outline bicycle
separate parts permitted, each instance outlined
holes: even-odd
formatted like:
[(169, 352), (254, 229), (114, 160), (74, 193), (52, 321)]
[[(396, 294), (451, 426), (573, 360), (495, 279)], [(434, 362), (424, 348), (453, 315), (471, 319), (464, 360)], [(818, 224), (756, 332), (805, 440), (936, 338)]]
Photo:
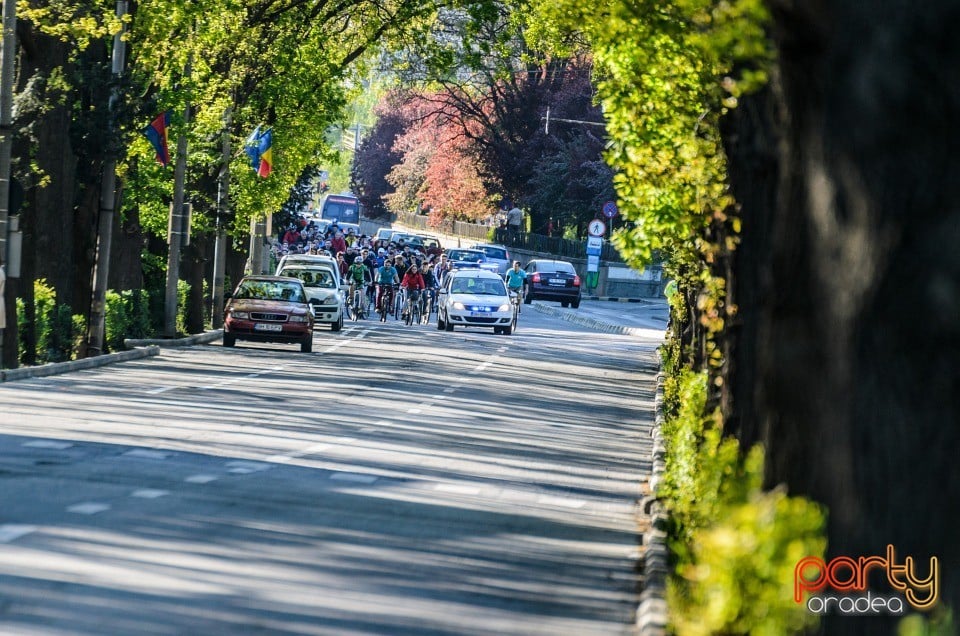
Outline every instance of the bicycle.
[(386, 318), (391, 312), (393, 305), (394, 295), (394, 289), (392, 285), (386, 285), (381, 296), (380, 305), (378, 309), (381, 322), (386, 322)]
[(401, 287), (399, 293), (395, 294), (395, 300), (394, 305), (392, 311), (394, 318), (398, 321), (402, 319), (402, 314), (403, 308), (405, 301), (405, 289)]
[(421, 321), (420, 294), (419, 290), (410, 290), (404, 290), (404, 298), (402, 315), (407, 326), (415, 323), (419, 324)]
[(435, 290), (429, 289), (423, 291), (420, 296), (420, 304), (421, 308), (420, 311), (422, 324), (428, 324), (434, 307), (433, 292)]
[(351, 312), (353, 320), (355, 321), (366, 318), (367, 314), (366, 299), (366, 295), (360, 285), (355, 284), (351, 304)]
[(522, 288), (510, 288), (508, 292), (513, 309), (513, 329), (516, 330), (518, 318), (521, 310), (522, 294)]

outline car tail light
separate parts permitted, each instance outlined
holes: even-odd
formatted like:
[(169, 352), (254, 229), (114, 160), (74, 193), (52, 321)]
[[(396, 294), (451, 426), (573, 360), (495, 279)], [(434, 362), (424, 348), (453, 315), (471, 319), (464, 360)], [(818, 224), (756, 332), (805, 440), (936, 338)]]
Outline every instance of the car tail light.
[(540, 283), (540, 274), (538, 273), (534, 273), (531, 278), (532, 282), (536, 283)]
[(573, 281), (573, 286), (578, 287), (581, 285), (581, 280), (579, 276), (575, 274)]

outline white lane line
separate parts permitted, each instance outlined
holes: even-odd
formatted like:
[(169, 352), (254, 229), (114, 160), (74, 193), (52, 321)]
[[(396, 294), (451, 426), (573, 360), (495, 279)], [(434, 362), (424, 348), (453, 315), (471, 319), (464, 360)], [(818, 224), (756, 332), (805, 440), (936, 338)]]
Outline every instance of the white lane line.
[(38, 440), (34, 441), (28, 442), (22, 444), (23, 447), (38, 448), (47, 449), (62, 450), (70, 448), (75, 444), (72, 443), (55, 441), (51, 440)]
[(386, 420), (381, 420), (374, 422), (374, 426), (391, 426), (393, 422)]
[(185, 478), (184, 482), (190, 483), (203, 484), (208, 483), (214, 481), (218, 479), (218, 477), (214, 475), (204, 474), (197, 474)]
[(537, 503), (572, 508), (582, 508), (586, 503), (586, 501), (561, 497), (551, 496), (541, 496), (537, 499)]
[(442, 391), (445, 393), (452, 393), (456, 391), (456, 389), (452, 387), (448, 387), (450, 388), (446, 388)]
[(165, 387), (161, 387), (157, 389), (146, 391), (146, 394), (151, 395), (156, 395), (179, 387), (170, 386)]
[(420, 408), (411, 408), (406, 412), (409, 414), (418, 414), (422, 412)]
[(497, 351), (500, 353), (506, 352), (508, 349), (508, 347), (504, 346), (497, 348)]
[(378, 477), (373, 475), (354, 473), (337, 472), (330, 475), (330, 479), (332, 480), (358, 483), (371, 484), (377, 481)]
[(329, 448), (329, 444), (316, 444), (302, 450), (285, 454), (272, 455), (265, 458), (263, 461), (275, 463), (283, 463), (288, 462), (296, 458), (302, 457), (323, 451)]
[(32, 525), (10, 524), (0, 525), (0, 543), (8, 543), (21, 537), (36, 531), (37, 527)]
[(234, 384), (242, 381), (259, 377), (265, 374), (283, 370), (284, 366), (274, 366), (269, 369), (233, 378), (212, 384), (198, 387), (201, 390), (208, 390)]
[(433, 488), (437, 491), (455, 494), (476, 495), (480, 493), (480, 488), (463, 485), (440, 483)]
[(241, 461), (232, 461), (225, 464), (228, 468), (228, 472), (236, 474), (247, 474), (264, 471), (271, 468), (270, 464), (261, 462)]
[(122, 454), (123, 456), (148, 459), (166, 459), (171, 453), (167, 452), (141, 449), (135, 449)]
[(87, 515), (91, 515), (108, 510), (112, 507), (108, 504), (95, 502), (85, 502), (87, 503), (76, 504), (65, 508), (68, 512)]
[(133, 491), (130, 495), (131, 497), (153, 499), (165, 496), (169, 494), (169, 491), (156, 489), (140, 489)]

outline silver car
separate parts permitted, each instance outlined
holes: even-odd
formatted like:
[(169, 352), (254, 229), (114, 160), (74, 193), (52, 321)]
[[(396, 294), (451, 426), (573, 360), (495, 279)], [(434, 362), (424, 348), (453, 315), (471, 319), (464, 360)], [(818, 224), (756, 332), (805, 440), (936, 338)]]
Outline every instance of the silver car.
[(476, 244), (470, 249), (475, 249), (484, 252), (487, 263), (495, 263), (497, 266), (497, 273), (503, 276), (512, 265), (512, 261), (506, 247), (501, 245), (489, 244)]

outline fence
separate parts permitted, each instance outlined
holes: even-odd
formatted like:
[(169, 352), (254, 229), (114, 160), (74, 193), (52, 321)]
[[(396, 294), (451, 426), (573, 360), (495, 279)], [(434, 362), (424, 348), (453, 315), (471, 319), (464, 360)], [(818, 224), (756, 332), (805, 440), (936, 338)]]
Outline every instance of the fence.
[[(428, 217), (415, 214), (398, 214), (395, 220), (405, 226), (419, 229), (429, 232), (439, 232), (472, 239), (482, 242), (491, 240), (491, 232), (493, 242), (513, 248), (554, 255), (567, 259), (584, 257), (585, 252), (585, 240), (575, 240), (530, 233), (521, 233), (511, 236), (504, 230), (490, 226), (470, 223), (460, 221), (446, 222), (440, 227), (432, 227), (427, 224)], [(612, 244), (605, 240), (600, 257), (602, 261), (620, 262), (624, 260)]]

